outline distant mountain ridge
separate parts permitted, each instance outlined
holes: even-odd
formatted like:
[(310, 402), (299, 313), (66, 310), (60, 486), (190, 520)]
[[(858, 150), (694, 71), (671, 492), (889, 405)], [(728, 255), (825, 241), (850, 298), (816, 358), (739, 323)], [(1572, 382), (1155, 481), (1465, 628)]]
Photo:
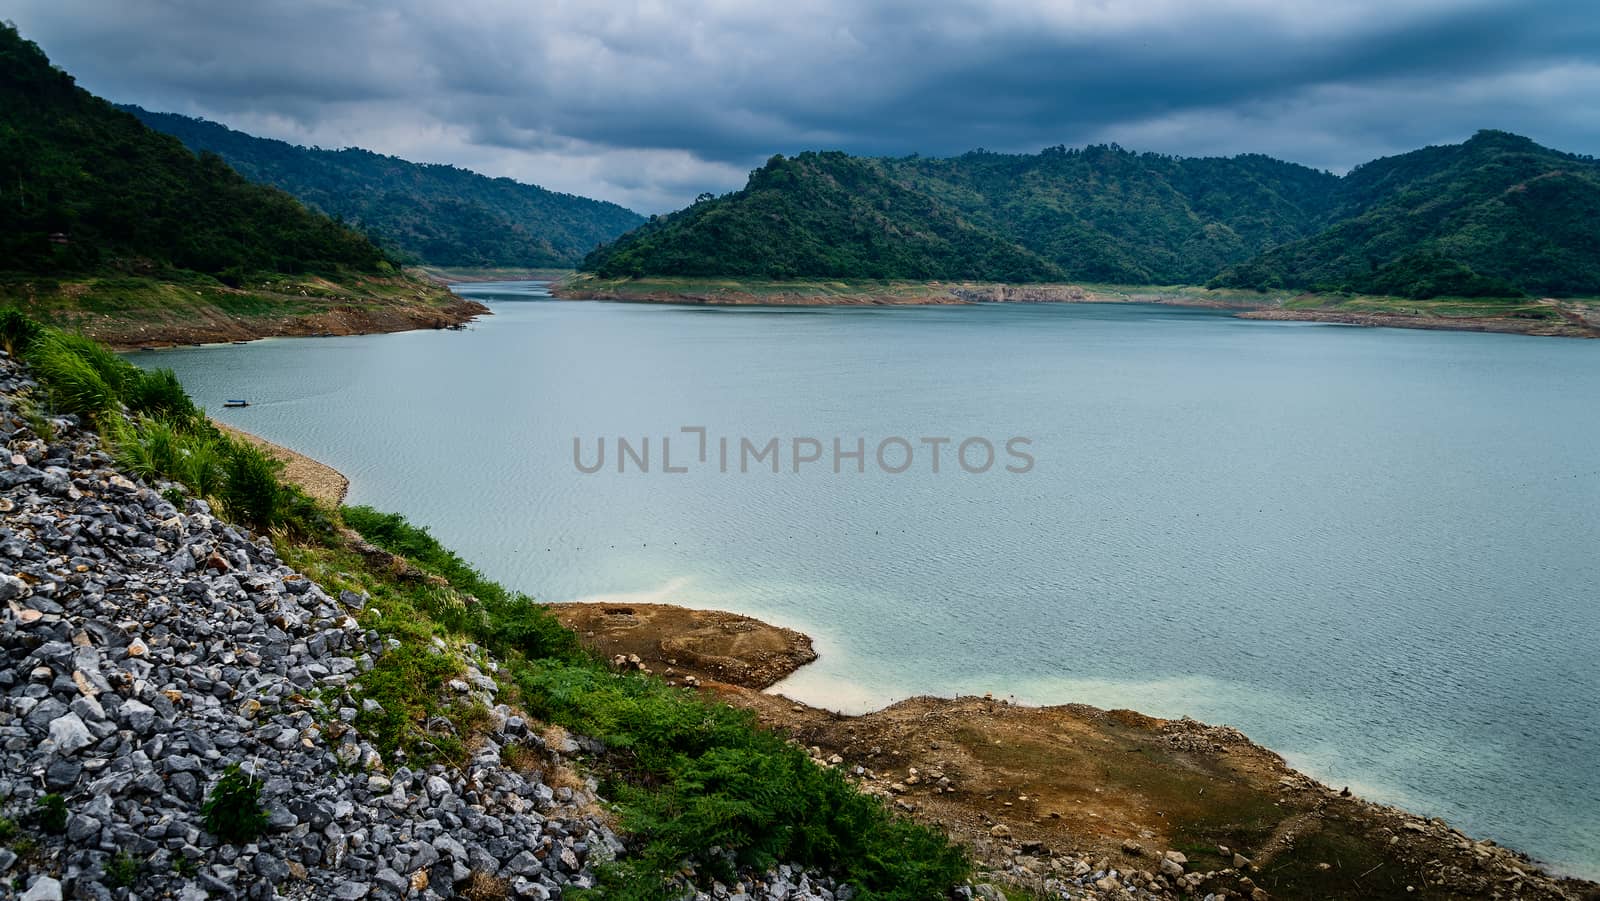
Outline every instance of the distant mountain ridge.
[(63, 274), (116, 270), (141, 274), (192, 272), (231, 278), (247, 273), (373, 273), (390, 269), (383, 253), (363, 235), (305, 207), (284, 192), (248, 182), (213, 154), (197, 155), (77, 86), (72, 76), (53, 67), (40, 48), (0, 22), (0, 272)]
[(557, 192), (505, 178), (493, 178), (452, 166), (416, 163), (356, 148), (328, 150), (252, 136), (210, 121), (128, 105), (120, 107), (154, 129), (175, 136), (193, 150), (215, 152), (250, 180), (282, 189), (311, 206), (363, 230), (381, 246), (406, 261), (442, 266), (481, 267), (571, 267), (603, 242), (609, 241), (644, 222), (644, 217), (616, 204)]
[(1486, 130), (1464, 144), (1429, 148), (1368, 163), (1343, 177), (1255, 154), (1225, 158), (1184, 158), (1097, 145), (1079, 150), (1056, 147), (1031, 156), (975, 152), (948, 159), (852, 157), (835, 151), (774, 158), (752, 174), (746, 188), (651, 221), (587, 257), (582, 268), (606, 277), (654, 275), (988, 280), (1007, 282), (1070, 281), (1365, 292), (1412, 297), (1600, 293), (1600, 169), (1592, 159), (1553, 151), (1514, 135)]
[(1341, 179), (1329, 228), (1315, 235), (1285, 244), (1220, 274), (1215, 283), (1229, 287), (1316, 287), (1376, 294), (1486, 296), (1527, 293), (1562, 296), (1600, 293), (1600, 164), (1592, 158), (1554, 151), (1507, 132), (1485, 130), (1460, 145), (1435, 146), (1365, 164)]

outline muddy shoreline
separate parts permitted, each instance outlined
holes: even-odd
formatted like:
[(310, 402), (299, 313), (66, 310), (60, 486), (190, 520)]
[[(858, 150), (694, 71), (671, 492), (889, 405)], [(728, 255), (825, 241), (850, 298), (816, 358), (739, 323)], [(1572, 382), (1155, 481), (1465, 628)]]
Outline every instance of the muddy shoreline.
[(326, 310), (279, 317), (248, 317), (214, 316), (171, 321), (105, 322), (86, 320), (78, 325), (85, 333), (121, 351), (202, 344), (247, 341), (272, 337), (315, 337), (380, 334), (429, 329), (439, 330), (464, 325), (483, 315), (490, 315), (490, 310), (480, 303), (452, 295), (452, 300), (441, 303), (397, 304), (381, 307), (333, 306)]
[(1243, 319), (1315, 322), (1360, 326), (1591, 338), (1600, 337), (1600, 315), (1591, 310), (1573, 310), (1551, 302), (1559, 314), (1558, 318), (1482, 317), (1437, 316), (1330, 309), (1284, 309), (1273, 299), (1254, 300), (1239, 293), (1212, 294), (1137, 288), (1115, 291), (1071, 285), (1017, 285), (958, 283), (905, 287), (900, 290), (861, 290), (826, 293), (776, 290), (759, 294), (735, 288), (711, 290), (635, 290), (589, 282), (565, 283), (552, 283), (551, 294), (558, 299), (719, 306), (916, 306), (985, 303), (1035, 303), (1148, 304), (1230, 310)]
[(1325, 785), (1289, 767), (1280, 756), (1232, 728), (1075, 704), (1033, 708), (989, 697), (915, 697), (863, 715), (849, 716), (803, 704), (766, 690), (816, 658), (808, 636), (748, 617), (658, 604), (568, 603), (548, 608), (586, 644), (625, 669), (641, 669), (746, 709), (809, 749), (819, 765), (837, 766), (865, 790), (918, 819), (937, 825), (971, 849), (978, 864), (996, 879), (1025, 887), (1032, 876), (1057, 871), (1065, 861), (1106, 861), (1129, 872), (1157, 871), (1166, 849), (1185, 854), (1190, 874), (1211, 873), (1199, 894), (1229, 892), (1229, 897), (1317, 897), (1600, 898), (1600, 884), (1548, 875), (1525, 856), (1464, 834), (1442, 822), (1356, 797), (1345, 788)]
[[(808, 750), (816, 765), (837, 768), (849, 779), (906, 815), (938, 827), (969, 849), (984, 878), (1022, 888), (1041, 887), (1047, 878), (1108, 866), (1145, 881), (1162, 872), (1170, 852), (1180, 855), (1195, 898), (1479, 898), (1600, 899), (1600, 884), (1552, 875), (1521, 853), (1467, 835), (1441, 821), (1373, 802), (1310, 778), (1234, 728), (1078, 704), (1032, 707), (990, 697), (914, 697), (856, 717), (804, 704), (769, 690), (818, 657), (807, 635), (744, 615), (663, 604), (584, 602), (547, 605), (554, 615), (620, 670), (641, 670), (743, 709)], [(1119, 897), (1127, 884), (1090, 897)]]

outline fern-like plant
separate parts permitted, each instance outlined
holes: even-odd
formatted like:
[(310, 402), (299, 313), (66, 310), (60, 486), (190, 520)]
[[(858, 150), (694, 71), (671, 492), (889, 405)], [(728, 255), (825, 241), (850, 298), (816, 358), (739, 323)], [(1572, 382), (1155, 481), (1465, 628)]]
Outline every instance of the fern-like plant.
[(220, 839), (235, 844), (243, 844), (254, 840), (264, 833), (268, 825), (268, 817), (260, 803), (261, 781), (243, 771), (237, 763), (228, 767), (201, 807), (204, 827)]

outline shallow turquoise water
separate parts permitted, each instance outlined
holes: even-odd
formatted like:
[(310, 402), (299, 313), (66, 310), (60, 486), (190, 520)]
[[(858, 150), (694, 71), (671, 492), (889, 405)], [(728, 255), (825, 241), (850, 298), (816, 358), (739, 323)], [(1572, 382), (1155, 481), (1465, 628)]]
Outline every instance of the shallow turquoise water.
[[(1324, 780), (1446, 820), (1582, 875), (1600, 876), (1600, 660), (1600, 518), (1600, 342), (1244, 321), (1211, 311), (1139, 306), (1011, 305), (882, 309), (704, 308), (539, 301), (536, 285), (469, 286), (496, 311), (468, 331), (268, 341), (133, 355), (140, 364), (170, 366), (217, 417), (328, 462), (352, 478), (351, 501), (406, 513), (497, 578), (545, 599), (651, 599), (737, 610), (799, 627), (816, 637), (823, 658), (780, 687), (798, 698), (853, 711), (916, 693), (993, 693), (1039, 703), (1077, 701), (1233, 724)], [(1000, 454), (990, 472), (964, 473), (947, 445), (935, 475), (920, 437), (990, 438)], [(739, 438), (782, 439), (782, 472), (737, 470)], [(892, 436), (905, 436), (918, 454), (905, 474), (882, 472), (872, 449)], [(652, 471), (616, 473), (616, 437), (652, 442)], [(832, 471), (833, 437), (867, 443), (866, 473)], [(1005, 438), (1031, 438), (1032, 472), (1006, 473)], [(824, 459), (792, 473), (791, 438), (818, 437)], [(603, 435), (610, 455), (600, 473), (574, 467), (573, 438), (589, 464)], [(706, 426), (712, 441), (706, 465), (683, 426)], [(662, 436), (689, 472), (661, 472)], [(732, 472), (717, 467), (717, 437), (732, 438)], [(235, 395), (254, 401), (248, 410), (221, 409)]]

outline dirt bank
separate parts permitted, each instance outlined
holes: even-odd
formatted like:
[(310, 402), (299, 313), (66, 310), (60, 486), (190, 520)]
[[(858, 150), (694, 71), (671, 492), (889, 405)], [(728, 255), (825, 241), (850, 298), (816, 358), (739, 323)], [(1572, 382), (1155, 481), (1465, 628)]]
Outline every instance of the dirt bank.
[(638, 666), (755, 711), (761, 720), (805, 745), (822, 764), (841, 767), (864, 787), (917, 818), (936, 824), (969, 847), (993, 877), (1022, 887), (1039, 886), (1047, 875), (1103, 860), (1130, 873), (1161, 873), (1165, 851), (1177, 851), (1196, 882), (1195, 896), (1311, 898), (1600, 898), (1600, 885), (1549, 877), (1516, 853), (1466, 836), (1441, 823), (1368, 802), (1305, 776), (1234, 729), (1080, 705), (1025, 707), (989, 698), (913, 698), (863, 716), (844, 716), (762, 691), (815, 657), (804, 635), (734, 614), (639, 604), (562, 604), (551, 610), (596, 650), (609, 655), (637, 655)]
[(482, 304), (458, 296), (430, 282), (401, 276), (360, 276), (336, 280), (310, 275), (236, 288), (213, 284), (191, 285), (162, 282), (154, 279), (89, 279), (77, 282), (10, 282), (0, 285), (0, 304), (12, 305), (43, 321), (93, 337), (119, 349), (249, 340), (262, 337), (368, 334), (458, 326), (490, 311)]
[[(1485, 315), (1463, 314), (1460, 309), (1416, 310), (1439, 302), (1396, 299), (1201, 288), (1194, 286), (1132, 286), (1060, 284), (1009, 284), (972, 282), (766, 281), (743, 279), (648, 277), (636, 279), (603, 279), (582, 273), (551, 284), (552, 295), (562, 299), (706, 305), (850, 306), (925, 305), (984, 303), (1135, 303), (1234, 310), (1240, 318), (1422, 329), (1461, 330), (1563, 337), (1600, 337), (1600, 311), (1593, 302), (1548, 299), (1510, 303), (1504, 316), (1493, 310)], [(1482, 303), (1467, 302), (1468, 306), (1483, 307)]]
[(89, 318), (79, 324), (83, 332), (120, 350), (153, 347), (240, 341), (269, 337), (301, 337), (390, 333), (422, 329), (443, 329), (462, 324), (490, 311), (480, 303), (455, 297), (449, 302), (396, 303), (376, 306), (330, 304), (323, 310), (277, 316), (234, 316), (219, 310), (214, 313), (203, 311), (198, 315), (169, 316), (157, 314), (142, 321), (98, 322)]
[(1536, 319), (1509, 317), (1455, 317), (1415, 316), (1396, 313), (1317, 310), (1262, 309), (1238, 313), (1239, 318), (1284, 321), (1305, 321), (1344, 324), (1357, 326), (1470, 331), (1547, 336), (1592, 338), (1600, 336), (1600, 327), (1578, 314), (1566, 311), (1561, 319)]

